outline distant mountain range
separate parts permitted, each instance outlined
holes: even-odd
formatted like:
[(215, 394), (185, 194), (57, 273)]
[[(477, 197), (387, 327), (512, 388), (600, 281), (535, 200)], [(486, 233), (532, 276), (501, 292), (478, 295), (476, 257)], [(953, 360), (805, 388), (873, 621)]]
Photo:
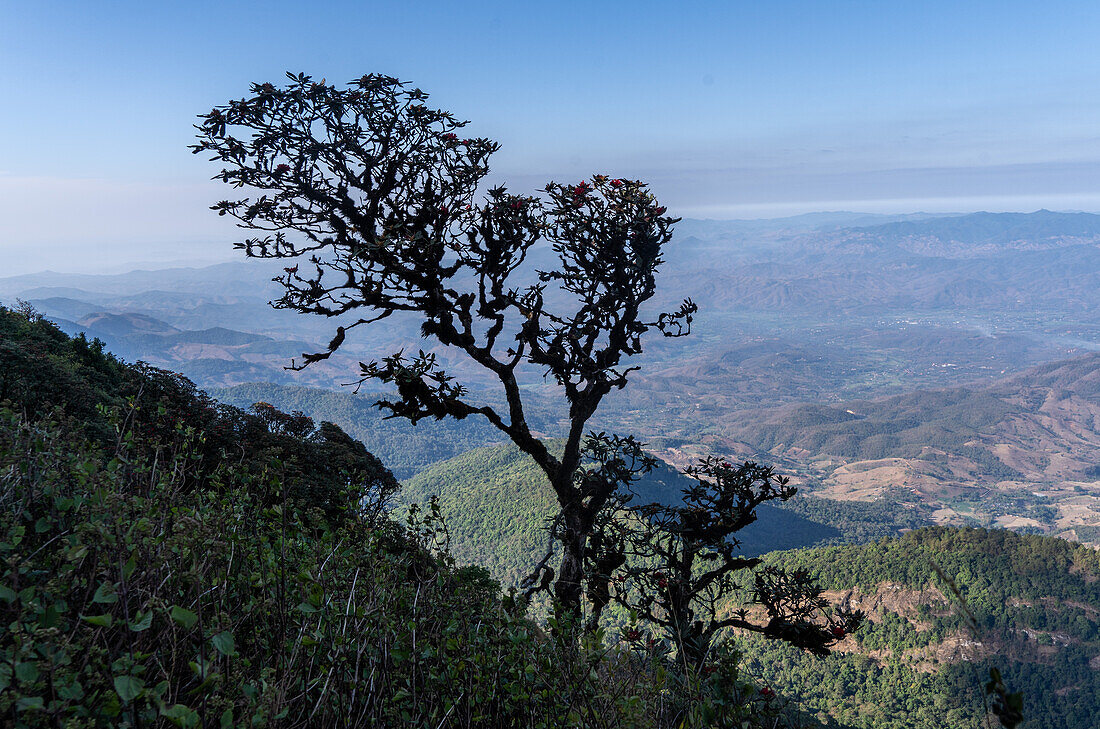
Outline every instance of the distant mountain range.
[[(706, 425), (689, 437), (670, 436), (661, 415), (651, 415), (646, 424), (632, 429), (618, 419), (632, 417), (617, 410), (599, 417), (594, 427), (641, 434), (658, 456), (681, 467), (708, 453), (772, 463), (799, 482), (804, 493), (852, 504), (889, 502), (911, 508), (906, 526), (933, 523), (992, 525), (1063, 536), (1080, 542), (1100, 543), (1100, 352), (1037, 367), (988, 385), (916, 391), (891, 397), (829, 404), (807, 403), (733, 411), (699, 407), (696, 417)], [(425, 476), (433, 466), (468, 449), (501, 442), (501, 435), (481, 420), (425, 422), (415, 427), (403, 421), (385, 421), (372, 404), (377, 396), (295, 387), (256, 384), (212, 391), (218, 398), (244, 407), (261, 399), (285, 410), (300, 410), (337, 423), (357, 437), (404, 478)], [(868, 513), (821, 516), (822, 505), (801, 513), (830, 524), (887, 518)], [(535, 426), (553, 436), (554, 423), (534, 398)], [(476, 459), (462, 466), (468, 474), (476, 473)]]
[[(144, 314), (94, 311), (74, 321), (56, 316), (49, 317), (59, 328), (72, 336), (82, 333), (87, 337), (101, 339), (115, 355), (130, 361), (141, 360), (160, 367), (183, 372), (205, 385), (252, 380), (289, 382), (294, 380), (279, 364), (318, 347), (307, 342), (279, 340), (269, 336), (233, 330), (218, 326), (198, 330), (180, 329)], [(79, 311), (90, 307), (74, 299), (55, 298), (36, 302), (45, 310), (69, 309)]]
[[(669, 246), (655, 309), (690, 295), (701, 307), (693, 338), (666, 342), (654, 338), (642, 360), (647, 370), (672, 381), (678, 366), (713, 368), (715, 377), (703, 377), (695, 394), (730, 388), (730, 358), (755, 348), (764, 360), (776, 356), (775, 364), (754, 372), (752, 362), (736, 367), (751, 380), (761, 374), (775, 382), (761, 401), (851, 398), (986, 379), (1100, 345), (1100, 215), (1041, 211), (1029, 214), (873, 216), (850, 213), (827, 213), (769, 221), (682, 221), (677, 239)], [(291, 356), (315, 350), (332, 337), (336, 322), (269, 308), (268, 301), (278, 298), (282, 288), (271, 280), (284, 262), (252, 260), (194, 269), (182, 268), (103, 275), (45, 273), (0, 279), (0, 301), (28, 300), (67, 329), (90, 328), (120, 354), (180, 368), (206, 386), (224, 386), (260, 379), (330, 386), (347, 380), (359, 360), (377, 358), (402, 348), (431, 346), (420, 338), (416, 320), (396, 318), (354, 334), (338, 357), (301, 375), (287, 376), (283, 369)], [(217, 328), (274, 339), (267, 353), (208, 349), (192, 365), (189, 351), (172, 352), (175, 340), (135, 340), (141, 324), (109, 331), (101, 316), (94, 323), (84, 317), (103, 314), (148, 316), (176, 329), (200, 332)], [(442, 361), (476, 388), (489, 381), (444, 349), (435, 348)], [(553, 254), (543, 245), (531, 254), (532, 267), (554, 266)], [(752, 405), (747, 392), (734, 405)], [(674, 386), (693, 388), (686, 376)]]
[(668, 446), (660, 453), (670, 461), (684, 463), (703, 453), (716, 451), (738, 457), (756, 457), (779, 465), (820, 496), (845, 500), (872, 500), (883, 497), (931, 507), (934, 519), (943, 523), (996, 525), (1062, 535), (1077, 540), (1100, 544), (1100, 382), (1100, 352), (1042, 365), (990, 385), (918, 391), (886, 398), (830, 404), (793, 404), (770, 409), (711, 413), (713, 435)]
[[(1100, 215), (1042, 211), (1026, 214), (877, 216), (831, 213), (772, 221), (683, 221), (668, 253), (654, 310), (689, 295), (701, 306), (692, 337), (674, 340), (651, 337), (630, 387), (609, 397), (597, 426), (641, 435), (666, 458), (677, 463), (705, 452), (753, 455), (778, 463), (821, 494), (846, 499), (896, 498), (934, 510), (936, 520), (952, 523), (992, 523), (1100, 542), (1093, 469), (1100, 461), (1090, 352), (1100, 349)], [(337, 356), (297, 373), (285, 370), (292, 357), (317, 349), (331, 337), (336, 322), (270, 309), (281, 288), (270, 280), (283, 263), (253, 260), (198, 269), (174, 269), (102, 276), (47, 273), (0, 279), (0, 301), (28, 300), (69, 332), (85, 331), (122, 356), (181, 371), (205, 387), (230, 387), (256, 382), (329, 388), (354, 380), (360, 363), (403, 349), (429, 348), (477, 397), (494, 398), (489, 377), (450, 352), (420, 338), (415, 320), (397, 318), (356, 332)], [(365, 425), (357, 435), (388, 456), (405, 477), (470, 448), (500, 440), (496, 433), (463, 425), (402, 431), (385, 426), (372, 444)], [(538, 371), (529, 371), (524, 380), (536, 425), (547, 438), (560, 434), (560, 399)], [(318, 406), (322, 397), (252, 386), (224, 397), (246, 399), (265, 391), (283, 407)], [(378, 422), (363, 400), (346, 407), (338, 396), (330, 405), (343, 413), (342, 423)], [(535, 266), (553, 265), (551, 252), (542, 246), (531, 255)]]
[[(951, 217), (891, 222), (879, 225), (759, 233), (748, 236), (735, 234), (686, 237), (669, 257), (670, 284), (663, 291), (670, 296), (670, 289), (689, 289), (705, 311), (737, 308), (757, 310), (827, 310), (850, 313), (978, 308), (993, 311), (1028, 311), (1039, 305), (1083, 312), (1096, 303), (1100, 271), (1100, 215), (1041, 211), (1032, 214), (980, 213)], [(710, 274), (701, 279), (696, 275), (703, 270)]]

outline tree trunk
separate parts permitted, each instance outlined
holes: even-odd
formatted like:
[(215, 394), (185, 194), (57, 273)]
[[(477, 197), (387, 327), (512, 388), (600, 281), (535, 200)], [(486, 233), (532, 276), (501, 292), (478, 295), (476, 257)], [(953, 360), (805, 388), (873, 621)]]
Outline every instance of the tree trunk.
[(577, 514), (567, 512), (563, 514), (564, 530), (561, 541), (563, 548), (562, 559), (554, 589), (559, 617), (571, 621), (574, 628), (581, 624), (584, 575), (584, 556), (588, 534), (581, 524), (581, 520)]

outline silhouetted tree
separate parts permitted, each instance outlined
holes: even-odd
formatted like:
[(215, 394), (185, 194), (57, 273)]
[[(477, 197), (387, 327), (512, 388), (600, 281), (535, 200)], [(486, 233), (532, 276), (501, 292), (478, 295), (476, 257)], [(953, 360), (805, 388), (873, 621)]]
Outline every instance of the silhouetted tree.
[[(362, 365), (362, 379), (394, 384), (399, 397), (378, 403), (392, 415), (409, 419), (483, 416), (534, 459), (548, 477), (559, 504), (562, 559), (553, 591), (567, 612), (579, 617), (588, 544), (595, 519), (617, 484), (584, 475), (585, 428), (606, 394), (625, 385), (633, 368), (623, 361), (641, 352), (643, 335), (655, 327), (667, 337), (687, 334), (695, 307), (689, 299), (676, 311), (647, 319), (641, 307), (655, 294), (655, 275), (675, 223), (642, 182), (598, 176), (575, 184), (548, 183), (541, 197), (512, 194), (499, 186), (478, 197), (496, 142), (458, 135), (467, 123), (426, 105), (427, 94), (388, 76), (366, 75), (341, 89), (304, 75), (289, 75), (288, 85), (253, 84), (249, 97), (223, 105), (202, 116), (195, 153), (208, 152), (225, 167), (215, 178), (235, 187), (256, 190), (256, 197), (218, 203), (214, 209), (261, 233), (239, 245), (251, 257), (296, 259), (278, 279), (286, 290), (275, 306), (339, 319), (326, 351), (303, 355), (299, 368), (324, 359), (340, 348), (350, 330), (404, 312), (420, 318), (422, 334), (459, 351), (495, 376), (507, 407), (474, 404), (463, 386), (442, 370), (433, 354), (397, 354)], [(526, 363), (555, 379), (568, 403), (568, 430), (561, 458), (550, 453), (529, 427), (516, 372)], [(535, 241), (548, 240), (559, 262), (528, 280), (519, 272)], [(598, 438), (588, 452), (594, 457), (600, 449)]]
[[(679, 660), (689, 668), (699, 669), (710, 652), (713, 639), (721, 629), (735, 628), (782, 640), (821, 656), (832, 646), (861, 625), (862, 613), (832, 608), (813, 579), (805, 571), (790, 572), (761, 566), (760, 558), (742, 556), (736, 534), (757, 520), (757, 507), (771, 500), (788, 501), (797, 492), (786, 477), (777, 475), (772, 468), (748, 462), (736, 466), (722, 459), (709, 457), (683, 471), (696, 482), (683, 490), (683, 503), (674, 506), (657, 503), (634, 507), (624, 503), (618, 512), (619, 518), (602, 520), (601, 541), (618, 544), (617, 551), (628, 557), (613, 598), (654, 625), (660, 626), (677, 649)], [(730, 610), (731, 598), (740, 587), (739, 572), (753, 571), (752, 602), (763, 607), (767, 619), (750, 615), (748, 609)], [(636, 629), (629, 636), (638, 640)]]

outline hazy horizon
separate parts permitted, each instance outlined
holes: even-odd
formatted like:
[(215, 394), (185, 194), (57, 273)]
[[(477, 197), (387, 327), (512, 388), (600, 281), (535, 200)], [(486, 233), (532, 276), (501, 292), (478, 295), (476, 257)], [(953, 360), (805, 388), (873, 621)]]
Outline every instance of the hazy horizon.
[(0, 90), (12, 111), (0, 119), (0, 250), (8, 271), (115, 268), (129, 261), (226, 259), (241, 233), (207, 208), (236, 191), (210, 180), (217, 167), (189, 152), (196, 115), (247, 93), (250, 82), (281, 80), (289, 69), (340, 83), (368, 72), (391, 73), (430, 92), (430, 103), (471, 121), (470, 130), (501, 142), (490, 181), (533, 193), (549, 180), (576, 181), (598, 172), (647, 180), (668, 209), (688, 218), (752, 219), (840, 209), (870, 212), (1100, 210), (1100, 53), (1096, 52), (1100, 5), (1076, 0), (1049, 3), (1041, 9), (1027, 2), (929, 3), (885, 6), (793, 0), (765, 5), (701, 2), (671, 10), (661, 3), (450, 4), (436, 0), (404, 5), (343, 0), (312, 6), (308, 14), (288, 2), (153, 5), (127, 0), (102, 7), (73, 2), (0, 6)]
[[(196, 268), (247, 260), (244, 254), (232, 246), (239, 237), (223, 241), (204, 241), (202, 252), (190, 257), (178, 257), (178, 247), (196, 242), (163, 243), (159, 246), (135, 245), (113, 247), (110, 258), (104, 259), (101, 245), (75, 243), (52, 246), (43, 251), (28, 247), (22, 257), (17, 246), (11, 246), (4, 267), (0, 269), (0, 279), (42, 273), (108, 275), (121, 274), (133, 271), (178, 268)], [(816, 215), (891, 216), (921, 215), (931, 217), (961, 215), (983, 212), (1032, 213), (1044, 210), (1061, 213), (1079, 213), (1100, 214), (1100, 208), (1089, 210), (1079, 208), (1061, 209), (1056, 208), (947, 210), (916, 209), (901, 211), (888, 209), (884, 210), (814, 209), (781, 214), (782, 206), (777, 206), (777, 214), (756, 217), (684, 216), (683, 221), (734, 223), (750, 223), (764, 221), (776, 221)], [(159, 250), (165, 254), (159, 258), (148, 254)], [(128, 250), (133, 256), (126, 258)]]

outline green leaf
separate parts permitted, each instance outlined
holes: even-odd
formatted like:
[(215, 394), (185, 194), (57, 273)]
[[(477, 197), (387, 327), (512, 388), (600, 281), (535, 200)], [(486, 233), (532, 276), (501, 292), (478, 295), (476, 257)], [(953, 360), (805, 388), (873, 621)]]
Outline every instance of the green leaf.
[(114, 677), (114, 686), (117, 693), (122, 701), (127, 702), (132, 701), (140, 695), (144, 687), (144, 683), (140, 678), (130, 675)]
[(44, 700), (40, 697), (22, 697), (16, 703), (16, 709), (20, 712), (31, 710), (44, 710)]
[(171, 721), (177, 726), (188, 728), (197, 726), (199, 720), (199, 716), (195, 711), (184, 705), (180, 704), (175, 704), (173, 706), (161, 709), (160, 713)]
[(100, 585), (97, 589), (93, 597), (93, 602), (104, 604), (112, 604), (118, 602), (118, 597), (115, 584), (108, 582)]
[(0, 599), (10, 603), (17, 599), (17, 593), (10, 588), (4, 585), (0, 585)]
[(229, 656), (233, 654), (234, 650), (234, 640), (232, 634), (228, 631), (224, 631), (211, 638), (211, 642), (218, 651), (224, 655)]
[(159, 704), (163, 704), (163, 697), (169, 690), (171, 686), (171, 682), (167, 680), (162, 680), (155, 685), (151, 690), (153, 695)]
[(15, 665), (14, 673), (20, 682), (30, 684), (37, 680), (40, 674), (39, 669), (36, 663), (31, 661), (17, 662)]
[(48, 628), (55, 627), (60, 621), (60, 612), (55, 604), (53, 605), (48, 605), (39, 615), (39, 623), (41, 627)]
[(147, 630), (151, 625), (153, 616), (153, 612), (151, 610), (143, 613), (139, 612), (137, 617), (133, 620), (130, 621), (129, 626), (132, 632), (141, 632)]
[(198, 620), (198, 616), (194, 613), (187, 609), (174, 605), (169, 610), (170, 617), (178, 624), (185, 629), (189, 630), (195, 625)]
[(127, 562), (123, 566), (122, 571), (123, 579), (128, 580), (136, 569), (137, 564), (136, 561), (136, 555), (131, 555)]
[(107, 692), (103, 696), (100, 710), (106, 715), (110, 717), (117, 717), (121, 712), (121, 704), (116, 693)]
[(232, 709), (226, 709), (222, 714), (220, 718), (220, 729), (232, 729), (233, 725), (233, 713)]
[(6, 664), (0, 664), (0, 694), (10, 686), (12, 677), (12, 669), (10, 665)]
[(101, 614), (103, 615), (91, 616), (82, 616), (83, 620), (93, 625), (108, 628), (113, 625), (113, 616), (109, 614)]
[(79, 681), (75, 680), (69, 685), (63, 685), (59, 687), (58, 694), (62, 699), (77, 701), (83, 698), (84, 694), (83, 688)]

